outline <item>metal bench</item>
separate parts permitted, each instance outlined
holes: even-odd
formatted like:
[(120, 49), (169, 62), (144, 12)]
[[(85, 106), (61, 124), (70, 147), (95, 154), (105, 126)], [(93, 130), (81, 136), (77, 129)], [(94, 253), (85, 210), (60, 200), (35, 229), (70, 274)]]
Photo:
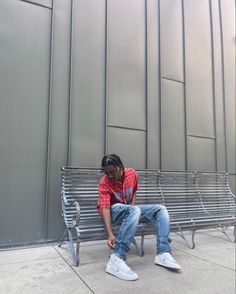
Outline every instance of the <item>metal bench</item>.
[[(224, 175), (224, 181), (218, 182), (210, 181), (209, 173), (197, 173), (193, 171), (185, 172), (170, 172), (154, 170), (138, 170), (139, 182), (139, 189), (137, 193), (137, 205), (142, 204), (162, 204), (166, 206), (170, 215), (170, 230), (176, 233), (182, 237), (190, 248), (194, 248), (195, 244), (194, 238), (196, 230), (207, 228), (221, 228), (226, 235), (225, 227), (232, 226), (236, 226), (235, 215), (235, 197), (231, 192), (229, 187), (227, 175)], [(96, 210), (96, 206), (98, 197), (98, 183), (101, 177), (101, 173), (99, 169), (71, 167), (63, 167), (61, 170), (61, 187), (62, 213), (66, 227), (65, 233), (69, 236), (68, 243), (70, 247), (75, 265), (79, 265), (79, 254), (80, 242), (106, 239), (107, 236), (102, 219), (98, 214)], [(137, 246), (136, 240), (133, 242), (139, 255), (143, 255), (144, 235), (154, 234), (154, 224), (139, 224), (136, 235), (141, 237), (141, 247)], [(192, 232), (192, 240), (191, 244), (188, 242), (184, 231), (188, 231)], [(115, 234), (119, 227), (115, 226), (113, 229)], [(211, 173), (212, 179), (218, 175)], [(220, 208), (224, 203), (224, 208), (221, 212)], [(214, 202), (217, 197), (217, 203), (214, 207)], [(74, 246), (73, 240), (76, 240), (76, 246)], [(222, 200), (226, 197), (229, 200)]]

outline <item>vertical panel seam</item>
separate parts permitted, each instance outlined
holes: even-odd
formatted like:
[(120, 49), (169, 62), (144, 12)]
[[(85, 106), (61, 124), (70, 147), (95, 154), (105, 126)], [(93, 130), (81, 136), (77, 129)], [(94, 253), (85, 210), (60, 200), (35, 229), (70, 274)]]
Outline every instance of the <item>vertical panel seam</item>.
[(45, 241), (47, 239), (48, 229), (47, 222), (48, 224), (48, 205), (49, 189), (49, 185), (50, 163), (50, 157), (51, 151), (50, 153), (51, 141), (51, 129), (52, 107), (52, 85), (53, 71), (52, 69), (53, 65), (52, 58), (53, 60), (54, 39), (54, 12), (55, 14), (54, 7), (54, 0), (52, 0), (52, 4), (51, 17), (50, 40), (50, 54), (49, 75), (49, 94), (48, 107), (47, 128), (47, 144), (46, 165), (46, 173), (45, 190), (45, 194), (44, 215), (44, 237)]
[(104, 99), (105, 97), (104, 106), (105, 107), (104, 114), (104, 154), (108, 153), (107, 152), (107, 135), (108, 137), (107, 130), (107, 102), (108, 84), (108, 4), (107, 0), (105, 0), (105, 92)]
[(185, 38), (185, 17), (184, 4), (184, 0), (182, 0), (182, 25), (183, 49), (183, 68), (184, 86), (183, 90), (184, 100), (184, 123), (185, 143), (184, 141), (185, 149), (185, 170), (188, 170), (188, 149), (187, 138), (188, 140), (187, 133), (187, 105), (186, 86), (186, 57)]
[(216, 100), (215, 93), (215, 66), (214, 61), (215, 63), (214, 45), (213, 26), (213, 19), (212, 4), (212, 0), (209, 0), (210, 21), (211, 47), (211, 54), (212, 72), (212, 88), (213, 112), (213, 117), (215, 142), (215, 168), (217, 172), (218, 170), (218, 164), (217, 157), (218, 159), (217, 153), (218, 155), (217, 141), (217, 137), (216, 126), (217, 128), (216, 121), (216, 103), (215, 98)]
[(228, 153), (227, 142), (227, 137), (226, 118), (226, 110), (225, 91), (225, 77), (224, 54), (224, 45), (223, 32), (222, 13), (222, 9), (220, 0), (218, 0), (219, 10), (220, 28), (221, 49), (221, 55), (222, 73), (222, 78), (223, 98), (223, 106), (224, 124), (224, 133), (225, 151), (225, 156), (226, 170), (228, 173), (228, 158), (227, 151)]
[(67, 165), (70, 165), (71, 163), (71, 143), (72, 123), (72, 71), (73, 51), (73, 20), (74, 4), (74, 0), (71, 0), (71, 5), (70, 24), (70, 47), (69, 66), (69, 93), (68, 114), (68, 129), (67, 148)]
[(162, 111), (161, 106), (162, 108), (161, 97), (161, 92), (162, 88), (161, 81), (161, 27), (161, 23), (160, 14), (161, 16), (160, 9), (160, 0), (158, 0), (158, 46), (159, 50), (158, 55), (158, 60), (159, 66), (158, 64), (159, 70), (159, 74), (158, 78), (159, 84), (159, 98), (158, 96), (159, 102), (159, 142), (160, 152), (159, 156), (160, 160), (160, 169), (162, 169), (162, 120)]
[(148, 120), (148, 113), (149, 115), (148, 108), (148, 38), (147, 19), (147, 0), (145, 0), (145, 39), (145, 103), (146, 107), (145, 111), (146, 127), (146, 144), (145, 149), (146, 147), (145, 154), (145, 168), (148, 168), (148, 157), (149, 159), (148, 152), (148, 139), (149, 135)]

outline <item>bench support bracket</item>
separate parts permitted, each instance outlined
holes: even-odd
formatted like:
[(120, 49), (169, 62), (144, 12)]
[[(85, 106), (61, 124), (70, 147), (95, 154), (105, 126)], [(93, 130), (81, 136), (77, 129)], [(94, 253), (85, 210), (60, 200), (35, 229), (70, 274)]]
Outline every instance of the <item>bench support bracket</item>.
[(184, 239), (184, 240), (189, 248), (192, 249), (196, 248), (195, 247), (195, 232), (197, 231), (193, 230), (191, 231), (192, 237), (192, 242), (190, 243), (186, 238), (182, 230), (181, 229), (180, 227), (178, 232), (174, 232), (183, 239)]
[(236, 226), (234, 226), (233, 236), (233, 240), (230, 236), (227, 231), (227, 228), (229, 227), (224, 227), (217, 229), (219, 231), (223, 233), (227, 238), (230, 242), (235, 243), (236, 243)]

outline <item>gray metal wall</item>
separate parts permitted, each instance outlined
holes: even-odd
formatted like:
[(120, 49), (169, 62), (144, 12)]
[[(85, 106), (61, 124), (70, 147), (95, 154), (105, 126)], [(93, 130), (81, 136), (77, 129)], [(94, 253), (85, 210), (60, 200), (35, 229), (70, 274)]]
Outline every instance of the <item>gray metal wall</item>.
[(0, 0), (0, 158), (1, 162), (0, 177), (0, 246), (57, 239), (61, 236), (62, 226), (60, 215), (60, 166), (67, 164), (85, 166), (99, 166), (102, 156), (108, 152), (118, 153), (123, 159), (125, 164), (139, 168), (156, 168), (176, 170), (193, 169), (201, 171), (229, 171), (232, 188), (235, 192), (235, 7), (235, 0), (53, 0)]

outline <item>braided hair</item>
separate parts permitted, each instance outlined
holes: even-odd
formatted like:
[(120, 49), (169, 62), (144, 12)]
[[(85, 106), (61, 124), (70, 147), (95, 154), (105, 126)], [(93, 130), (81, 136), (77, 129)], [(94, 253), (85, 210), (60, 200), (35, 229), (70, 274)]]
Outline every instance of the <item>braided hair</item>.
[(105, 155), (102, 160), (101, 166), (101, 170), (105, 169), (103, 168), (109, 165), (114, 165), (115, 167), (119, 166), (118, 167), (122, 168), (123, 171), (124, 167), (124, 166), (122, 161), (118, 155), (114, 154), (107, 154), (109, 155)]

